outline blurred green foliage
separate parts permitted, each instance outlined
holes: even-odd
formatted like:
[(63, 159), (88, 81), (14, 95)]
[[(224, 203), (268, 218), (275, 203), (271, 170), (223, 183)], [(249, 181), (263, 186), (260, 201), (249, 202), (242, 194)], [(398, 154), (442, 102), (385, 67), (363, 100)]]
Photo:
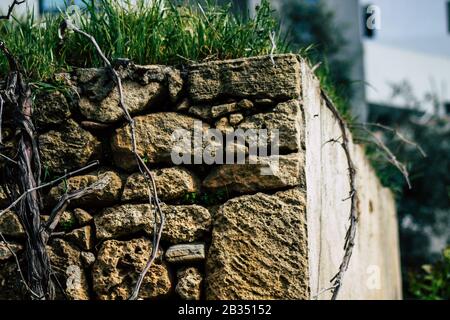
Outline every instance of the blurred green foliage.
[(450, 247), (443, 251), (442, 258), (433, 265), (424, 265), (418, 273), (411, 272), (409, 275), (410, 281), (410, 285), (409, 289), (412, 296), (418, 299), (425, 300), (446, 300), (450, 299)]

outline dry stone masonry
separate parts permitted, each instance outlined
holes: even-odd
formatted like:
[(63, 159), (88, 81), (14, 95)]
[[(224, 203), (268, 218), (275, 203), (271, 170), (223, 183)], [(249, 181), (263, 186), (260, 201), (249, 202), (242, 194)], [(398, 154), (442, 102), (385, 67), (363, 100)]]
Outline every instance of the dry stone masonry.
[[(295, 55), (277, 55), (273, 62), (269, 56), (196, 64), (180, 70), (167, 66), (141, 66), (130, 63), (120, 64), (117, 68), (123, 82), (126, 104), (136, 124), (137, 151), (152, 169), (166, 222), (157, 259), (144, 280), (139, 299), (311, 299), (315, 291), (309, 278), (318, 270), (311, 269), (309, 241), (308, 205), (307, 196), (307, 121), (308, 83), (305, 78), (307, 63)], [(72, 73), (57, 75), (69, 90), (36, 95), (34, 118), (38, 129), (44, 182), (96, 160), (101, 164), (92, 171), (70, 178), (43, 192), (45, 197), (43, 221), (47, 220), (51, 209), (64, 194), (87, 186), (106, 176), (108, 183), (105, 188), (71, 202), (48, 246), (54, 271), (65, 292), (59, 290), (58, 299), (127, 299), (151, 253), (154, 217), (148, 202), (147, 187), (133, 156), (130, 129), (118, 104), (118, 91), (105, 69), (76, 69)], [(180, 128), (192, 133), (197, 121), (202, 121), (202, 133), (211, 127), (224, 134), (240, 129), (279, 129), (279, 155), (256, 157), (256, 164), (190, 165), (174, 165), (171, 158), (174, 131)], [(5, 243), (0, 242), (0, 299), (22, 298), (24, 294), (13, 256)], [(0, 218), (0, 229), (23, 264), (24, 232), (14, 212), (10, 211)], [(261, 171), (275, 158), (279, 161), (279, 169), (271, 175), (263, 175)], [(0, 184), (0, 208), (7, 206), (10, 200)], [(204, 144), (191, 150), (190, 158), (203, 152)], [(241, 145), (248, 156), (249, 147)], [(343, 210), (339, 213), (346, 217), (348, 212)]]

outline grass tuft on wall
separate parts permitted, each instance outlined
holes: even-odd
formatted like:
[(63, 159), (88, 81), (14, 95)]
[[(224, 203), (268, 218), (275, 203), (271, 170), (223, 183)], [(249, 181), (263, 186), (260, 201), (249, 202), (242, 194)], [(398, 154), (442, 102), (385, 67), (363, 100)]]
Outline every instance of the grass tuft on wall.
[[(279, 24), (274, 16), (268, 0), (263, 0), (254, 17), (250, 18), (234, 14), (230, 5), (219, 6), (210, 1), (203, 5), (176, 5), (174, 1), (166, 0), (137, 0), (135, 5), (128, 0), (121, 3), (113, 0), (84, 0), (86, 8), (70, 16), (77, 26), (95, 37), (102, 49), (110, 59), (121, 58), (128, 58), (139, 64), (161, 64), (180, 65), (203, 61), (262, 55), (270, 53), (272, 46), (269, 34), (274, 31), (279, 36)], [(58, 27), (62, 20), (68, 16), (68, 12), (46, 15), (37, 20), (31, 11), (24, 17), (15, 18), (11, 21), (0, 21), (0, 37), (19, 60), (27, 77), (32, 81), (44, 81), (52, 77), (54, 73), (70, 70), (70, 66), (89, 67), (101, 66), (101, 61), (87, 39), (75, 34), (62, 44), (58, 37)], [(283, 53), (288, 51), (287, 43), (278, 36), (276, 53)], [(7, 71), (7, 60), (0, 58), (0, 74), (4, 75)]]

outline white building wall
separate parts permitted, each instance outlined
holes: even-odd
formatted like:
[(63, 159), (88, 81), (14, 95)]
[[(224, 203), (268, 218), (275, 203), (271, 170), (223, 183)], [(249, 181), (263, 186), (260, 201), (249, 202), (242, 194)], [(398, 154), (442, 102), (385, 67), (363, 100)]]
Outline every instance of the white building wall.
[[(420, 101), (421, 111), (430, 113), (438, 111), (441, 116), (444, 112), (443, 107), (443, 103), (450, 102), (450, 57), (438, 56), (417, 52), (410, 51), (386, 45), (371, 41), (364, 42), (365, 58), (365, 69), (367, 82), (366, 91), (367, 98), (370, 103), (403, 108), (414, 108), (414, 100)], [(406, 82), (410, 86), (414, 99), (407, 99), (404, 95), (393, 98), (393, 84), (398, 85)], [(435, 110), (432, 101), (426, 101), (426, 97), (431, 94), (435, 95), (438, 99), (441, 105), (439, 110)]]

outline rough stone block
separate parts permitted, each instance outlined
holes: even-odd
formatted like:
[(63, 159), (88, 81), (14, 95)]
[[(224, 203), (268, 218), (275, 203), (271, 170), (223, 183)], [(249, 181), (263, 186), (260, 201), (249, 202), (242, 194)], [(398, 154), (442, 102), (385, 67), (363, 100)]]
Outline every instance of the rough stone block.
[(256, 57), (198, 64), (192, 66), (189, 71), (188, 77), (190, 98), (196, 103), (206, 102), (226, 97), (241, 98), (262, 98), (278, 100), (285, 100), (298, 98), (300, 94), (300, 64), (296, 55), (290, 54), (285, 55), (278, 55), (274, 57), (275, 65), (272, 62), (269, 56)]
[(237, 198), (229, 201), (220, 208), (215, 216), (211, 246), (207, 258), (206, 299), (244, 300), (287, 299), (309, 299), (308, 255), (306, 213), (306, 202), (304, 192), (297, 188), (271, 195), (259, 194)]

